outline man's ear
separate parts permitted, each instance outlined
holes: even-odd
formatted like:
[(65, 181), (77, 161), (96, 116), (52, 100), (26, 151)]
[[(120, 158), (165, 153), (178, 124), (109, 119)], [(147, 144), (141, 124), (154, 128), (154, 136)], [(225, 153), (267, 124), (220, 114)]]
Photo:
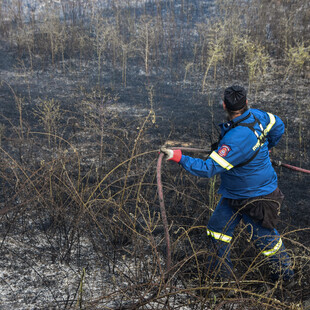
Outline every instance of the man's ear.
[(224, 101), (222, 102), (223, 106), (223, 109), (226, 110), (226, 105)]

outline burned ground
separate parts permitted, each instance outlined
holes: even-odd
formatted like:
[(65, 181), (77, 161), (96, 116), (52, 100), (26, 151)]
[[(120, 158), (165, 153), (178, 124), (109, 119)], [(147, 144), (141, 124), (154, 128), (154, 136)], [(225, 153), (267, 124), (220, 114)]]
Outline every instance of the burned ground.
[[(172, 272), (165, 274), (166, 248), (156, 186), (156, 163), (159, 147), (165, 143), (175, 146), (187, 146), (208, 149), (217, 137), (216, 124), (224, 121), (220, 103), (223, 89), (235, 82), (247, 87), (250, 105), (278, 115), (285, 122), (286, 130), (282, 140), (272, 153), (273, 158), (306, 169), (310, 167), (307, 123), (310, 111), (308, 106), (309, 84), (307, 73), (309, 57), (301, 68), (294, 68), (279, 48), (273, 48), (274, 41), (263, 42), (258, 28), (240, 38), (263, 43), (269, 56), (268, 66), (253, 78), (249, 74), (246, 51), (241, 47), (233, 64), (232, 49), (223, 50), (216, 63), (210, 61), (214, 45), (222, 46), (222, 41), (215, 40), (213, 30), (217, 29), (218, 37), (228, 38), (235, 32), (227, 33), (218, 28), (216, 10), (221, 11), (223, 1), (203, 1), (206, 5), (199, 10), (198, 1), (150, 1), (142, 7), (128, 10), (116, 7), (103, 11), (103, 17), (112, 14), (112, 22), (102, 22), (105, 27), (113, 25), (123, 45), (114, 50), (113, 43), (107, 44), (98, 61), (98, 49), (91, 52), (85, 46), (78, 52), (61, 53), (61, 47), (53, 54), (38, 38), (29, 57), (26, 44), (12, 35), (21, 31), (15, 24), (8, 30), (3, 24), (0, 51), (1, 176), (1, 253), (0, 257), (1, 309), (136, 309), (275, 309), (309, 309), (310, 290), (309, 245), (309, 175), (277, 167), (280, 187), (286, 198), (282, 208), (279, 230), (295, 264), (296, 282), (289, 288), (280, 282), (272, 283), (268, 277), (268, 267), (250, 243), (242, 225), (237, 230), (232, 255), (236, 270), (236, 280), (227, 284), (206, 279), (205, 262), (212, 249), (204, 228), (219, 198), (217, 194), (218, 178), (210, 180), (192, 177), (175, 165), (163, 163), (163, 181), (172, 248)], [(140, 56), (142, 43), (129, 53), (128, 62), (124, 63), (124, 50), (137, 42), (134, 34), (125, 32), (135, 23), (146, 26), (146, 16), (153, 20), (159, 33), (149, 52), (149, 63)], [(289, 28), (293, 35), (303, 37), (306, 48), (308, 40), (303, 31)], [(202, 24), (206, 13), (211, 19)]]

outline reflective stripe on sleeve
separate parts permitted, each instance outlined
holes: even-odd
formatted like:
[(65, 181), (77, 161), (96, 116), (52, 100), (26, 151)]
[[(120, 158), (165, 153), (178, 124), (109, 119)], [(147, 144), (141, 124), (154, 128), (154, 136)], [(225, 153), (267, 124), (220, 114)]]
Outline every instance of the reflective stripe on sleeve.
[(258, 147), (259, 147), (263, 145), (265, 143), (262, 143), (263, 139), (267, 136), (268, 133), (274, 125), (276, 121), (275, 116), (272, 114), (267, 112), (267, 113), (269, 117), (270, 121), (266, 128), (263, 132), (258, 139), (258, 140), (254, 147), (252, 148), (254, 152)]
[(214, 151), (213, 151), (210, 156), (210, 158), (211, 158), (216, 162), (222, 167), (227, 170), (229, 170), (233, 168), (233, 164), (232, 166), (230, 163), (220, 156)]
[(270, 121), (265, 130), (264, 131), (264, 132), (265, 137), (267, 134), (271, 129), (274, 125), (276, 121), (275, 118), (276, 117), (272, 114), (267, 112), (268, 115), (270, 119)]
[(263, 255), (268, 256), (274, 255), (281, 247), (282, 245), (282, 239), (280, 238), (278, 242), (275, 246), (275, 247), (269, 250), (266, 250), (262, 252)]
[(223, 235), (225, 234), (215, 232), (208, 229), (207, 230), (207, 235), (212, 237), (217, 240), (224, 241), (222, 242), (230, 243), (230, 242), (232, 239), (233, 238), (227, 235)]

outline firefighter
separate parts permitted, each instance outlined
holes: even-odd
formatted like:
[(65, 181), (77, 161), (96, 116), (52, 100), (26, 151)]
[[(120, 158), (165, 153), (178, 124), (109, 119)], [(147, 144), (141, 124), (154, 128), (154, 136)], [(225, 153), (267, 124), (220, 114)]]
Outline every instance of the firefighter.
[(290, 257), (286, 251), (281, 237), (276, 228), (280, 211), (280, 207), (284, 197), (278, 186), (277, 175), (270, 160), (269, 152), (272, 147), (276, 146), (284, 132), (284, 124), (279, 117), (261, 110), (249, 108), (245, 89), (239, 85), (234, 85), (224, 90), (223, 108), (226, 112), (228, 121), (220, 125), (221, 133), (219, 140), (213, 147), (213, 151), (207, 160), (182, 155), (181, 150), (174, 150), (164, 147), (160, 149), (165, 155), (166, 159), (179, 163), (185, 170), (196, 176), (210, 178), (219, 173), (221, 177), (219, 191), (221, 198), (207, 225), (207, 234), (211, 237), (217, 252), (216, 262), (212, 267), (213, 271), (219, 269), (222, 276), (230, 278), (234, 276), (232, 263), (230, 257), (230, 251), (234, 230), (242, 218), (251, 235), (251, 240), (262, 254), (271, 264), (271, 278), (275, 281), (279, 279), (290, 280), (294, 274)]

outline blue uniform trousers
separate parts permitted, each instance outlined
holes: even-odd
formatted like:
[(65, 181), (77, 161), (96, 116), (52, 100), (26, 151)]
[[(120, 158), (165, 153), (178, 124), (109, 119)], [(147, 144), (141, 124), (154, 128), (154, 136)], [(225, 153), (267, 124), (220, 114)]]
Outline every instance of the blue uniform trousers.
[(237, 212), (228, 204), (226, 200), (222, 198), (216, 208), (211, 217), (207, 226), (207, 234), (211, 237), (217, 251), (218, 258), (214, 264), (213, 262), (213, 271), (216, 270), (227, 276), (231, 276), (233, 267), (230, 257), (230, 249), (234, 230), (240, 221), (242, 219), (248, 230), (251, 235), (251, 240), (255, 245), (262, 255), (264, 255), (271, 264), (272, 268), (271, 273), (271, 277), (274, 281), (281, 277), (285, 280), (288, 280), (295, 274), (291, 268), (292, 264), (289, 256), (285, 250), (281, 237), (276, 229), (270, 229), (262, 227), (259, 222), (254, 221), (250, 216)]

